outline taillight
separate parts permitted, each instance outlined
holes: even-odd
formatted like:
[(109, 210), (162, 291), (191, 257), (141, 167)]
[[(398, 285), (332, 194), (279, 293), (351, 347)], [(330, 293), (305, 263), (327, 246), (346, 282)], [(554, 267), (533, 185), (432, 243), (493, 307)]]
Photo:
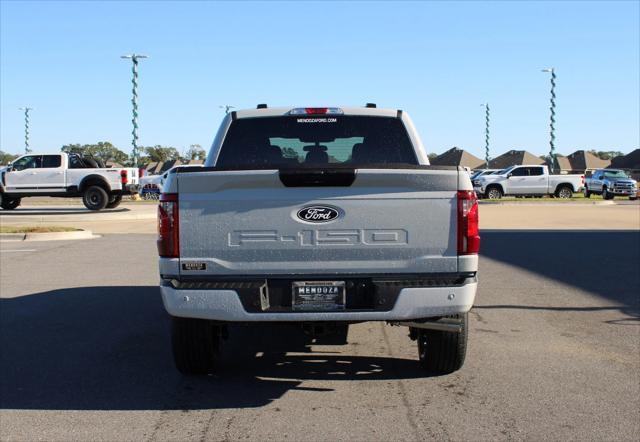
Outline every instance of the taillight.
[(343, 113), (342, 109), (333, 107), (309, 107), (305, 108), (294, 108), (289, 111), (289, 115), (342, 115)]
[(178, 195), (173, 193), (163, 193), (160, 197), (158, 208), (158, 235), (157, 244), (159, 256), (164, 257), (175, 258), (179, 257), (179, 222)]
[(126, 170), (122, 170), (120, 174), (121, 178), (121, 184), (126, 185), (128, 182), (128, 171)]
[(583, 175), (581, 177), (581, 181), (583, 187), (585, 184), (585, 176)]
[(480, 243), (479, 228), (478, 206), (476, 196), (474, 191), (458, 191), (457, 196), (457, 250), (459, 255), (478, 254)]

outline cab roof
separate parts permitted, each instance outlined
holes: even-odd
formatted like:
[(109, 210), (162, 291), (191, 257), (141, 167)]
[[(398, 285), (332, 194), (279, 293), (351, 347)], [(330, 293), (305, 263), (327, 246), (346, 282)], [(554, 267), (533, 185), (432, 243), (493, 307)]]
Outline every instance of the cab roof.
[[(232, 112), (237, 119), (246, 118), (285, 116), (295, 109), (317, 109), (320, 107), (314, 107), (304, 106), (302, 107), (293, 106), (289, 107), (274, 107), (242, 109)], [(339, 115), (373, 116), (388, 117), (397, 117), (400, 111), (396, 109), (383, 108), (365, 107), (334, 106), (327, 109), (338, 109), (342, 111)], [(317, 116), (330, 116), (335, 114), (327, 113), (325, 114), (309, 114)]]

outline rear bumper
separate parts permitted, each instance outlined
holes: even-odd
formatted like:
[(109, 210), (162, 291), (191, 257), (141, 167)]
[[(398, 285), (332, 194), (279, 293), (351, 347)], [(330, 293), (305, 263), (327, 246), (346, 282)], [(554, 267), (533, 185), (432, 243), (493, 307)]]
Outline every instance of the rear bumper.
[(474, 278), (465, 284), (451, 287), (410, 287), (401, 289), (393, 308), (387, 311), (368, 311), (350, 310), (335, 312), (248, 312), (244, 307), (237, 292), (233, 290), (203, 290), (179, 289), (163, 284), (160, 288), (165, 309), (172, 316), (232, 322), (295, 322), (320, 321), (396, 321), (435, 317), (466, 312), (470, 310), (474, 302), (478, 281)]

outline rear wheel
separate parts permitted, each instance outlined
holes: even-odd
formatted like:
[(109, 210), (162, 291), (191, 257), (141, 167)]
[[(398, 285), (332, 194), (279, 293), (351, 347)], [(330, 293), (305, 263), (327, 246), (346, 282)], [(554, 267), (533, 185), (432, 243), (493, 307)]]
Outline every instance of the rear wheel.
[(486, 195), (488, 199), (494, 199), (492, 200), (500, 199), (502, 196), (502, 192), (499, 188), (494, 186), (495, 187), (491, 187), (486, 191)]
[(459, 319), (462, 325), (462, 329), (459, 333), (434, 330), (417, 329), (418, 348), (420, 365), (429, 372), (439, 374), (448, 374), (456, 371), (463, 366), (466, 354), (468, 335), (468, 313), (449, 316), (451, 318)]
[(586, 186), (585, 184), (584, 191), (584, 197), (586, 198), (590, 198), (591, 194), (591, 193)]
[(101, 210), (105, 208), (109, 202), (109, 197), (106, 191), (102, 187), (96, 186), (91, 186), (83, 193), (83, 203), (87, 209), (97, 211)]
[(18, 207), (21, 203), (21, 199), (19, 198), (14, 198), (8, 197), (5, 195), (0, 195), (0, 207), (1, 207), (5, 210), (12, 210)]
[(106, 208), (110, 209), (115, 208), (119, 206), (122, 200), (122, 195), (114, 195), (109, 197), (109, 201), (107, 205), (106, 204)]
[(573, 191), (571, 187), (567, 186), (561, 186), (556, 190), (555, 195), (556, 197), (564, 199), (568, 199), (572, 198), (573, 194)]
[(212, 373), (215, 367), (215, 361), (220, 349), (221, 333), (221, 328), (208, 320), (187, 318), (172, 317), (172, 326), (171, 330), (173, 357), (176, 368), (182, 373), (187, 375), (194, 374), (205, 374)]

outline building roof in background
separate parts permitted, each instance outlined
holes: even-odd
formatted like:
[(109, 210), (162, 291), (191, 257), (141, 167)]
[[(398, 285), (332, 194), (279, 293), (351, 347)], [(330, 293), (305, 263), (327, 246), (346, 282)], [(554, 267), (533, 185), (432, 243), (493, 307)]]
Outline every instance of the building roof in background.
[(561, 171), (569, 171), (573, 170), (573, 167), (570, 161), (567, 157), (563, 156), (556, 156), (556, 164)]
[(609, 167), (613, 167), (627, 169), (640, 169), (640, 149), (636, 149), (626, 155), (613, 158)]
[(204, 164), (204, 160), (194, 159), (190, 159), (187, 164), (190, 165), (199, 165)]
[(152, 174), (160, 174), (164, 164), (163, 162), (156, 162), (154, 167), (153, 168), (148, 170), (149, 173)]
[(163, 163), (161, 169), (156, 173), (163, 173), (175, 166), (183, 165), (181, 164), (183, 163), (179, 160), (170, 160)]
[(579, 170), (583, 171), (587, 169), (595, 169), (608, 167), (612, 162), (609, 160), (603, 160), (599, 158), (593, 154), (588, 152), (584, 150), (578, 150), (567, 156), (570, 162), (572, 170)]
[(534, 155), (524, 150), (511, 150), (490, 161), (491, 168), (502, 169), (515, 165), (532, 164), (536, 165), (545, 163), (545, 161)]
[(484, 167), (485, 162), (464, 150), (457, 147), (453, 147), (430, 161), (431, 165), (440, 165), (459, 166), (468, 167), (472, 169)]

